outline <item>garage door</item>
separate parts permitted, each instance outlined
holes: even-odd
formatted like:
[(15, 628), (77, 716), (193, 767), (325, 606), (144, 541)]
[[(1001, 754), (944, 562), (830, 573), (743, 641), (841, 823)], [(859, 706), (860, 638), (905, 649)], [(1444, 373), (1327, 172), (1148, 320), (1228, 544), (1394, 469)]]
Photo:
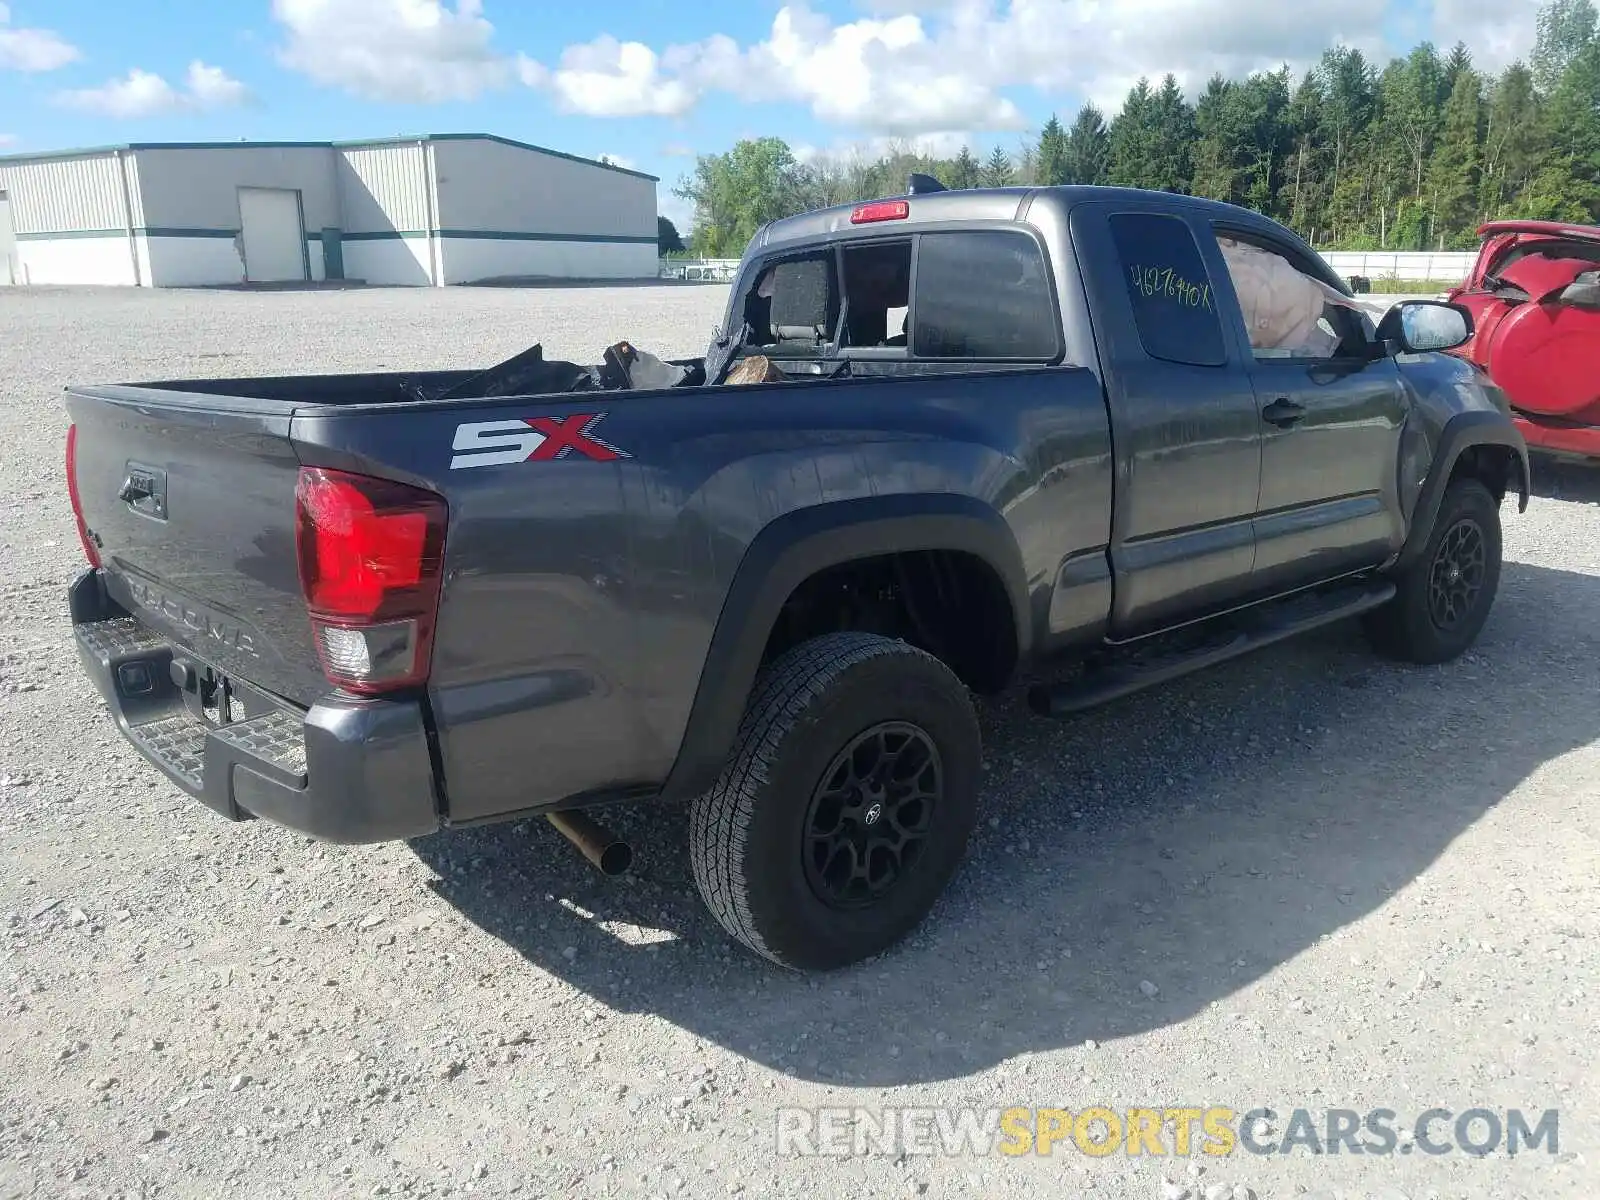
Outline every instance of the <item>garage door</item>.
[(0, 286), (21, 283), (21, 272), (17, 253), (9, 199), (6, 192), (0, 190)]
[(306, 280), (305, 252), (299, 192), (291, 190), (239, 188), (239, 201), (243, 235), (246, 279), (255, 283)]

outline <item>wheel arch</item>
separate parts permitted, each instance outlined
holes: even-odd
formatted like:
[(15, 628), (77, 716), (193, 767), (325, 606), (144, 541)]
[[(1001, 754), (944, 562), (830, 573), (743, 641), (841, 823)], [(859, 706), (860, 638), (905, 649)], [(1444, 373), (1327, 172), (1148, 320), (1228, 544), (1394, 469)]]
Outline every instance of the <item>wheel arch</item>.
[(712, 785), (730, 751), (771, 634), (786, 601), (797, 588), (818, 573), (853, 562), (909, 551), (949, 551), (971, 555), (992, 570), (1006, 592), (1016, 639), (1016, 661), (1021, 662), (1030, 652), (1033, 632), (1022, 556), (1008, 524), (992, 506), (966, 495), (914, 493), (846, 500), (796, 510), (772, 521), (751, 542), (738, 565), (718, 617), (674, 766), (661, 789), (662, 800), (688, 800)]
[(1514, 488), (1519, 496), (1519, 512), (1527, 509), (1531, 486), (1528, 452), (1522, 435), (1501, 412), (1473, 411), (1456, 414), (1444, 425), (1430, 469), (1420, 489), (1405, 542), (1395, 566), (1403, 570), (1414, 563), (1428, 543), (1447, 487), (1453, 480), (1465, 475), (1482, 480), (1498, 499)]

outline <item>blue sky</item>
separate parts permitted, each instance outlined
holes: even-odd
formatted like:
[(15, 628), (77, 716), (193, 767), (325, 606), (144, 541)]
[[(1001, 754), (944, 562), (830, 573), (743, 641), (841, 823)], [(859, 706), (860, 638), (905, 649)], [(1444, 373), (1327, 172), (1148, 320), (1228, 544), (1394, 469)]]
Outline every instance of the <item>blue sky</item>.
[(669, 191), (699, 153), (719, 151), (741, 136), (776, 134), (807, 153), (876, 152), (890, 139), (916, 139), (931, 148), (1013, 146), (1053, 110), (1068, 116), (1086, 97), (1113, 107), (1135, 77), (1173, 71), (1192, 90), (1216, 69), (1233, 75), (1286, 62), (1303, 68), (1323, 46), (1339, 39), (1380, 55), (1402, 51), (1421, 38), (1467, 42), (1481, 66), (1495, 70), (1531, 47), (1537, 0), (1162, 0), (700, 0), (692, 4), (607, 0), (586, 4), (496, 0), (56, 0), (0, 0), (0, 153), (130, 141), (365, 138), (425, 132), (490, 132), (624, 164), (659, 176), (662, 211), (685, 216)]

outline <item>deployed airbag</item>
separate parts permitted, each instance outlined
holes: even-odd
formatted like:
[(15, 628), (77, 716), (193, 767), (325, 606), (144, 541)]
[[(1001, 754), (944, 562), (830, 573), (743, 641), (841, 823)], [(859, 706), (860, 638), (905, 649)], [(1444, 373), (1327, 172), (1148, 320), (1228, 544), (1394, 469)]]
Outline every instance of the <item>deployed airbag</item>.
[(1326, 305), (1357, 309), (1355, 302), (1332, 287), (1301, 272), (1279, 254), (1230, 238), (1217, 238), (1243, 312), (1252, 348), (1318, 357), (1330, 356), (1338, 346), (1340, 336), (1321, 323)]

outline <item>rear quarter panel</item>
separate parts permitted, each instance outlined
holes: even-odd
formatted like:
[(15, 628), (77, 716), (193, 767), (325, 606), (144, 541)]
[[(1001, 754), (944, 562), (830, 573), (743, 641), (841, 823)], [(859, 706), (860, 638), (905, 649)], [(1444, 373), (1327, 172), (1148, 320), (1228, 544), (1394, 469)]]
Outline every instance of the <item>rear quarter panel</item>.
[[(775, 520), (799, 509), (891, 495), (968, 496), (1003, 516), (1025, 574), (1032, 633), (1049, 641), (1051, 600), (1063, 560), (1104, 549), (1109, 533), (1112, 486), (1108, 422), (1096, 376), (1076, 367), (976, 374), (596, 395), (579, 404), (537, 398), (408, 408), (387, 422), (348, 408), (297, 416), (294, 439), (307, 462), (382, 472), (436, 488), (450, 501), (445, 578), (430, 686), (450, 819), (468, 821), (547, 807), (572, 797), (658, 787), (673, 769), (726, 598), (751, 542)], [(451, 468), (452, 444), (462, 423), (597, 415), (590, 429), (618, 458), (578, 450), (559, 458)]]

